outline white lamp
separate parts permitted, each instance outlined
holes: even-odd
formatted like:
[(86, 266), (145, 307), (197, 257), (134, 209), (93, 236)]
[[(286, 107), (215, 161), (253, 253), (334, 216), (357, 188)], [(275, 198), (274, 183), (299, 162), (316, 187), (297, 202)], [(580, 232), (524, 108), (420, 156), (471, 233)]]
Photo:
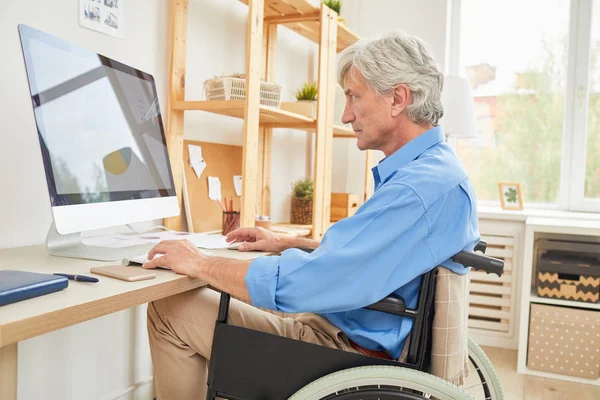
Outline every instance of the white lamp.
[(443, 89), (441, 98), (444, 111), (443, 117), (438, 122), (442, 125), (447, 136), (452, 137), (477, 137), (477, 132), (475, 110), (469, 81), (465, 78), (457, 76), (445, 76)]

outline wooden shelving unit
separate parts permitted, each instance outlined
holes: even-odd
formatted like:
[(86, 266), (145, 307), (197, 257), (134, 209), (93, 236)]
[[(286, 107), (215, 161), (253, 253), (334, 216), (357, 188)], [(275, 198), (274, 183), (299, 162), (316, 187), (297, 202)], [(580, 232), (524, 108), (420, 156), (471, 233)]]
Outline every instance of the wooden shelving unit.
[[(265, 215), (270, 215), (270, 184), (271, 148), (273, 128), (292, 128), (315, 132), (316, 137), (312, 237), (319, 240), (329, 226), (330, 210), (332, 142), (333, 137), (346, 138), (356, 137), (350, 128), (334, 124), (335, 54), (360, 39), (339, 21), (337, 13), (323, 5), (316, 7), (306, 0), (239, 0), (248, 5), (246, 72), (246, 99), (242, 101), (185, 101), (186, 42), (188, 13), (188, 0), (171, 0), (171, 65), (167, 125), (169, 150), (177, 195), (182, 199), (183, 125), (184, 112), (197, 110), (244, 119), (244, 131), (242, 173), (243, 178), (242, 191), (241, 226), (254, 226), (254, 215), (257, 208)], [(285, 26), (319, 45), (317, 119), (310, 118), (273, 107), (268, 107), (260, 104), (259, 89), (261, 81), (271, 81), (274, 74), (274, 56), (278, 25)], [(165, 220), (165, 225), (171, 229), (181, 230), (181, 216)], [(370, 195), (369, 180), (368, 176), (365, 181), (365, 199)], [(368, 167), (371, 154), (367, 154)]]

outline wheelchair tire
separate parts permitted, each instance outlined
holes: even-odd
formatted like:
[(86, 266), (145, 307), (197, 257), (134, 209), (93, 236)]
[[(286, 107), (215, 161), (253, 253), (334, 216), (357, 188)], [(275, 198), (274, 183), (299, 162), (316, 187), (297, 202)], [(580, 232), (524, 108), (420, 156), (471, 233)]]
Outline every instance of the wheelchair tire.
[(426, 393), (439, 400), (462, 400), (473, 399), (473, 397), (456, 386), (444, 380), (429, 374), (408, 368), (391, 366), (363, 366), (339, 371), (325, 376), (307, 385), (294, 394), (289, 400), (318, 400), (323, 399), (334, 400), (382, 399), (404, 399), (408, 400), (425, 399), (420, 393)]
[(503, 400), (504, 398), (500, 382), (495, 369), (481, 348), (472, 340), (468, 337), (468, 352), (470, 360), (473, 364), (485, 388), (485, 398), (492, 400)]

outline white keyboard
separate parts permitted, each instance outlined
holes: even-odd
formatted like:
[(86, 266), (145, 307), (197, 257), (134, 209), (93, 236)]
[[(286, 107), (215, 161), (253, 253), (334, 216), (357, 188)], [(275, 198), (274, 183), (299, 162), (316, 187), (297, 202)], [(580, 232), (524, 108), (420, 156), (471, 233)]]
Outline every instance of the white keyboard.
[[(141, 265), (149, 261), (147, 257), (147, 253), (145, 253), (140, 255), (124, 258), (122, 261), (123, 265), (127, 266), (130, 265)], [(155, 257), (159, 257), (163, 255), (158, 255)]]
[[(147, 257), (147, 253), (145, 253), (140, 255), (124, 258), (121, 263), (125, 266), (140, 266), (149, 261)], [(199, 249), (198, 249), (200, 252), (206, 255), (211, 255), (212, 253), (205, 250)], [(155, 259), (164, 256), (161, 254), (156, 254)], [(160, 266), (156, 268), (169, 269), (171, 268)]]

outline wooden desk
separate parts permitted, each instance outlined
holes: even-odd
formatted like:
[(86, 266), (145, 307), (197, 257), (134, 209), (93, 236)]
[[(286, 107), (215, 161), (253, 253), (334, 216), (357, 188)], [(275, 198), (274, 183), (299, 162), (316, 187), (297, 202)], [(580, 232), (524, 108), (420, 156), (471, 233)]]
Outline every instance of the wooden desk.
[[(69, 286), (61, 291), (0, 307), (0, 400), (15, 400), (17, 396), (17, 376), (18, 342), (27, 339), (155, 300), (173, 295), (206, 285), (202, 281), (175, 274), (171, 271), (156, 269), (156, 279), (137, 282), (128, 282), (98, 275), (99, 282), (94, 284), (69, 281)], [(44, 273), (64, 273), (92, 275), (89, 271), (91, 267), (109, 264), (104, 262), (54, 257), (47, 254), (44, 246), (32, 246), (10, 249), (0, 250), (0, 269), (19, 270)], [(214, 255), (239, 259), (251, 259), (265, 253), (245, 253), (229, 250), (210, 250)]]

